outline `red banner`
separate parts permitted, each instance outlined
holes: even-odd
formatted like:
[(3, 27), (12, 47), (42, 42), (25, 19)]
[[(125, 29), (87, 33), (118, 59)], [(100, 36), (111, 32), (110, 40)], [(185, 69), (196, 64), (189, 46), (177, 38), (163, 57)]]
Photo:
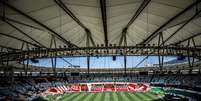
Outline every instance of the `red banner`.
[(50, 87), (47, 91), (51, 93), (55, 93), (72, 92), (78, 92), (82, 91), (87, 92), (97, 92), (110, 91), (123, 92), (121, 91), (125, 92), (129, 91), (130, 92), (138, 92), (147, 91), (149, 87), (149, 86), (144, 84), (130, 83), (118, 83), (114, 82), (116, 83), (91, 83), (75, 84), (68, 84), (61, 86), (54, 87)]
[(115, 84), (116, 91), (119, 92), (124, 92), (128, 91), (128, 89), (127, 84)]
[(103, 84), (91, 84), (91, 92), (102, 92), (103, 90)]
[(114, 84), (104, 84), (104, 91), (115, 91)]
[(80, 84), (69, 84), (68, 86), (70, 89), (70, 91), (75, 92), (80, 92)]
[(81, 91), (89, 91), (87, 84), (80, 84)]
[(137, 87), (137, 84), (130, 84), (126, 85), (128, 86), (128, 91), (135, 92)]

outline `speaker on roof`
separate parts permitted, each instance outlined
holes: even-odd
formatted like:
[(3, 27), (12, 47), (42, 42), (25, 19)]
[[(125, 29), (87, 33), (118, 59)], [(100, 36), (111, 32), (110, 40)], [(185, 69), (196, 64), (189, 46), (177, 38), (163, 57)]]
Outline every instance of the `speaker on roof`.
[(184, 60), (185, 58), (185, 56), (181, 56), (177, 57), (177, 60)]
[(148, 72), (146, 71), (142, 72), (139, 72), (139, 75), (148, 75)]
[(39, 60), (38, 60), (34, 58), (29, 59), (31, 60), (31, 62), (35, 63), (39, 63)]
[(71, 72), (70, 75), (73, 76), (79, 76), (81, 74), (78, 72)]
[(116, 56), (112, 56), (112, 60), (115, 61), (116, 61)]

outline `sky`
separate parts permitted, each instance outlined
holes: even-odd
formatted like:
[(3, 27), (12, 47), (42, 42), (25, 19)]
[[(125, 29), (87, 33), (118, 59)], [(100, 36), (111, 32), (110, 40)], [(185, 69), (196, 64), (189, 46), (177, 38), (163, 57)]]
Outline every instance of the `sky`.
[[(124, 57), (122, 56), (116, 56), (116, 60), (114, 61), (112, 56), (108, 56), (106, 57), (90, 57), (90, 68), (123, 68), (124, 66)], [(85, 57), (63, 57), (63, 59), (61, 58), (57, 58), (57, 63), (56, 67), (59, 68), (67, 68), (71, 67), (70, 63), (71, 64), (75, 66), (79, 66), (81, 68), (87, 68), (87, 58)], [(128, 69), (129, 67), (140, 68), (138, 67), (152, 66), (154, 64), (158, 64), (158, 57), (156, 56), (150, 56), (142, 63), (137, 67), (136, 66), (139, 62), (143, 60), (146, 56), (127, 56), (127, 65)], [(36, 59), (39, 60), (39, 63), (34, 63), (29, 60), (29, 63), (32, 65), (46, 67), (50, 67), (52, 66), (50, 58), (46, 58), (42, 59)], [(178, 58), (176, 57), (171, 56), (168, 56), (164, 57), (164, 62), (170, 61)], [(65, 62), (66, 60), (68, 62)], [(64, 60), (65, 58), (65, 61)], [(26, 64), (26, 61), (25, 62)]]

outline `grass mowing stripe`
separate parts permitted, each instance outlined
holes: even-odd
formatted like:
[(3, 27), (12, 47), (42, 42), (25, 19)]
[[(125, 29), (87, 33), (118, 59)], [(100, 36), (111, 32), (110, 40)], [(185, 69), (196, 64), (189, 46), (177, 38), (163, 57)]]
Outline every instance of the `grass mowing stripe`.
[(101, 99), (98, 100), (103, 101), (104, 101), (106, 93), (105, 95), (105, 92), (102, 92), (102, 94)]
[(146, 92), (145, 95), (146, 96), (154, 100), (159, 98), (157, 97), (159, 96), (152, 95), (152, 93), (148, 92)]
[(149, 93), (143, 93), (143, 97), (144, 96), (147, 98), (152, 99), (156, 99), (156, 97), (152, 97), (147, 94)]
[[(158, 94), (156, 95), (150, 92), (137, 92), (133, 93), (127, 92), (107, 92), (93, 93), (83, 92), (81, 93), (67, 93), (63, 94), (61, 99), (57, 100), (60, 101), (139, 101), (156, 100), (163, 101), (163, 99), (159, 97), (164, 95), (162, 94)], [(58, 96), (53, 96), (56, 97)], [(48, 97), (49, 99), (49, 96)]]
[(130, 101), (132, 99), (130, 99), (125, 95), (129, 94), (127, 92), (123, 92), (119, 94), (121, 94), (121, 95), (124, 99), (124, 101)]
[(110, 101), (110, 93), (108, 92), (105, 93), (104, 101)]
[(81, 93), (75, 93), (74, 92), (75, 96), (71, 96), (64, 99), (61, 101), (71, 101), (77, 97), (81, 95)]
[(138, 100), (139, 98), (139, 101), (144, 101), (145, 100), (144, 97), (138, 95), (139, 92), (134, 92), (136, 93), (132, 93), (132, 95), (135, 95)]
[(86, 96), (79, 101), (89, 101), (89, 100), (93, 95), (94, 97), (94, 93), (87, 93), (87, 96)]
[(102, 93), (96, 93), (98, 95), (94, 98), (96, 99), (92, 101), (101, 101)]
[[(54, 96), (54, 98), (55, 96), (54, 101), (61, 101), (59, 100), (66, 96), (70, 94), (64, 93), (62, 94), (61, 94)], [(48, 101), (52, 101), (53, 99), (52, 100), (48, 100)]]
[(146, 92), (148, 93), (148, 96), (153, 97), (155, 97), (155, 99), (160, 101), (164, 101), (163, 96), (165, 95), (161, 94), (154, 94), (150, 92)]
[(133, 95), (129, 92), (125, 94), (127, 97), (128, 98), (132, 101), (139, 101), (141, 99), (138, 99), (133, 93)]
[[(82, 94), (85, 96), (80, 97), (79, 100), (75, 100), (78, 101), (82, 101), (87, 98), (90, 94), (91, 93), (85, 92)], [(87, 101), (88, 101), (88, 100), (87, 99)]]
[(148, 101), (152, 100), (152, 99), (144, 95), (146, 94), (142, 92), (143, 93), (136, 93), (143, 98), (145, 100), (150, 100)]
[(75, 94), (71, 93), (65, 93), (63, 97), (59, 99), (59, 101), (67, 97), (73, 96)]
[(120, 93), (122, 92), (117, 92), (118, 98), (119, 101), (124, 101), (124, 100), (121, 95)]
[(103, 93), (98, 93), (98, 94), (95, 101), (101, 101), (102, 99), (101, 100), (102, 94)]
[(115, 92), (110, 92), (109, 98), (110, 96), (110, 101), (114, 101), (113, 98), (113, 93)]
[(95, 101), (95, 99), (99, 93), (91, 93), (94, 95), (87, 101)]
[(87, 96), (87, 94), (82, 92), (79, 94), (80, 95), (71, 100), (74, 101), (80, 101), (78, 100), (82, 99), (82, 97)]
[(79, 94), (77, 93), (71, 93), (69, 94), (68, 94), (64, 97), (59, 100), (60, 101), (66, 101), (66, 99), (72, 98), (77, 95)]
[(153, 94), (152, 92), (152, 95), (157, 96), (158, 99), (160, 99), (160, 101), (165, 101), (164, 98), (165, 95), (160, 93), (161, 94)]
[(160, 94), (157, 96), (161, 99), (163, 99), (165, 95), (164, 94)]
[(112, 93), (112, 95), (113, 101), (120, 101), (118, 99), (117, 92), (116, 92)]
[(100, 93), (99, 92), (95, 100), (93, 101), (103, 101), (104, 96), (105, 96), (103, 92)]

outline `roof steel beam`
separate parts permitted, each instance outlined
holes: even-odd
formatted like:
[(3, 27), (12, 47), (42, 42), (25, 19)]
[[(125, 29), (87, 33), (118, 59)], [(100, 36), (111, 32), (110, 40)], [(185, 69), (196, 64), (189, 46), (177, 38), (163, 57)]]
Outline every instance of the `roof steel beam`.
[(6, 46), (0, 45), (0, 47), (12, 50), (21, 50), (19, 49), (18, 49)]
[(119, 43), (119, 45), (121, 45), (123, 41), (123, 38), (127, 36), (124, 36), (127, 34), (127, 30), (138, 17), (141, 13), (146, 7), (150, 2), (152, 0), (144, 0), (141, 4), (137, 11), (135, 13), (130, 20), (127, 25), (123, 28), (121, 36)]
[(165, 40), (164, 40), (162, 44), (164, 44), (169, 40), (175, 35), (189, 23), (198, 15), (200, 14), (201, 10), (197, 11), (199, 12), (195, 12), (197, 13), (194, 15), (180, 27), (173, 33)]
[(147, 6), (150, 2), (152, 0), (144, 0), (138, 9), (132, 17), (131, 19), (125, 27), (125, 28), (129, 28), (132, 24), (138, 17), (141, 13)]
[(5, 20), (4, 22), (5, 22), (12, 27), (21, 33), (35, 42), (42, 47), (46, 48), (45, 47), (47, 46), (45, 46), (41, 43), (36, 40), (23, 31), (16, 26)]
[[(127, 28), (127, 27), (123, 29), (122, 32), (119, 42), (119, 45), (120, 47), (124, 39), (124, 42), (127, 42), (126, 38)], [(127, 43), (124, 43), (125, 46)]]
[(104, 34), (105, 42), (105, 46), (108, 46), (108, 33), (107, 30), (108, 32), (107, 27), (107, 16), (106, 12), (107, 14), (106, 9), (106, 1), (104, 0), (100, 0), (101, 11), (102, 19), (103, 26)]
[(89, 37), (89, 39), (94, 47), (95, 45), (96, 47), (96, 45), (93, 39), (90, 31), (88, 30), (90, 29), (85, 29), (86, 33)]
[(12, 36), (8, 34), (2, 33), (0, 31), (0, 35), (1, 35), (11, 38), (15, 39), (19, 41), (24, 42), (36, 47), (42, 47), (38, 45), (27, 41), (14, 36)]
[(194, 35), (186, 38), (177, 42), (176, 42), (170, 45), (177, 45), (189, 40), (190, 39), (200, 36), (201, 36), (201, 33), (198, 33)]
[[(165, 40), (160, 44), (157, 46), (162, 46), (163, 45), (170, 39), (178, 32), (184, 27), (192, 20), (198, 15), (199, 15), (199, 14), (201, 11), (200, 9), (198, 12), (195, 12), (197, 13), (188, 20), (179, 28)], [(150, 55), (147, 56), (141, 61), (135, 66), (137, 67), (138, 66), (146, 60), (149, 56)]]
[(87, 35), (89, 35), (91, 41), (93, 46), (96, 46), (94, 41), (91, 35), (91, 31), (81, 22), (69, 8), (60, 0), (54, 0), (57, 5), (67, 14), (79, 25), (84, 29)]
[(87, 27), (82, 23), (80, 21), (73, 13), (74, 12), (70, 12), (72, 11), (60, 0), (54, 0), (57, 5), (61, 8), (62, 8), (64, 12), (70, 16), (76, 23), (82, 27), (82, 28), (87, 29)]
[[(173, 24), (162, 30), (163, 31), (170, 28), (183, 24), (189, 20), (187, 18), (186, 20)], [(201, 18), (201, 15), (199, 15), (195, 17), (194, 20)]]
[[(160, 44), (157, 46), (162, 46), (163, 45), (170, 39), (178, 32), (184, 27), (192, 20), (198, 15), (199, 15), (199, 14), (201, 11), (201, 10), (199, 11), (193, 16), (188, 20), (179, 28), (165, 40)], [(136, 65), (136, 68), (138, 66), (146, 60), (149, 56), (146, 56), (145, 58)]]
[(165, 23), (157, 29), (150, 35), (145, 39), (141, 42), (140, 43), (140, 44), (144, 44), (148, 43), (154, 38), (158, 35), (161, 30), (162, 29), (177, 18), (189, 10), (193, 8), (193, 7), (201, 2), (201, 0), (197, 0), (197, 1), (193, 3), (183, 10), (170, 19)]
[(0, 16), (1, 19), (4, 19), (18, 24), (32, 28), (43, 31), (43, 29), (37, 27), (29, 24), (24, 23), (20, 21), (16, 20), (6, 17)]
[[(180, 56), (181, 54), (182, 53), (178, 53), (178, 51), (183, 53), (183, 56), (187, 56), (189, 55), (188, 53), (189, 51), (191, 56), (196, 56), (194, 57), (199, 58), (201, 57), (199, 54), (201, 53), (201, 49), (193, 46), (193, 47), (174, 46), (148, 46), (140, 45), (142, 46), (136, 45), (138, 46), (111, 46), (105, 47), (107, 46), (101, 47), (88, 47), (70, 48), (57, 48), (51, 49), (53, 48), (44, 49), (46, 48), (30, 50), (26, 50), (14, 52), (10, 52), (6, 54), (3, 55), (2, 58), (5, 58), (9, 56), (12, 58), (14, 55), (14, 57), (19, 56), (20, 59), (23, 53), (24, 55), (29, 54), (27, 58), (31, 58), (36, 56), (45, 58), (54, 56), (58, 57), (67, 56), (106, 56), (111, 56), (128, 55), (126, 56), (134, 55), (138, 56), (141, 55), (145, 55), (152, 56), (161, 55), (162, 52), (163, 54), (163, 56)], [(54, 53), (59, 53), (61, 54), (53, 55), (51, 54), (56, 54)], [(80, 53), (76, 53), (77, 50)], [(106, 52), (108, 49), (108, 53)], [(131, 50), (129, 51), (126, 50)], [(138, 52), (135, 52), (136, 51)], [(39, 54), (41, 55), (38, 55)]]
[(42, 23), (36, 19), (32, 17), (20, 10), (9, 4), (5, 2), (0, 0), (0, 3), (4, 4), (5, 6), (17, 12), (27, 18), (31, 20), (44, 28), (49, 31), (59, 39), (63, 42), (70, 47), (78, 47), (78, 46), (74, 44), (69, 41), (68, 41), (56, 32), (50, 28), (46, 25)]

